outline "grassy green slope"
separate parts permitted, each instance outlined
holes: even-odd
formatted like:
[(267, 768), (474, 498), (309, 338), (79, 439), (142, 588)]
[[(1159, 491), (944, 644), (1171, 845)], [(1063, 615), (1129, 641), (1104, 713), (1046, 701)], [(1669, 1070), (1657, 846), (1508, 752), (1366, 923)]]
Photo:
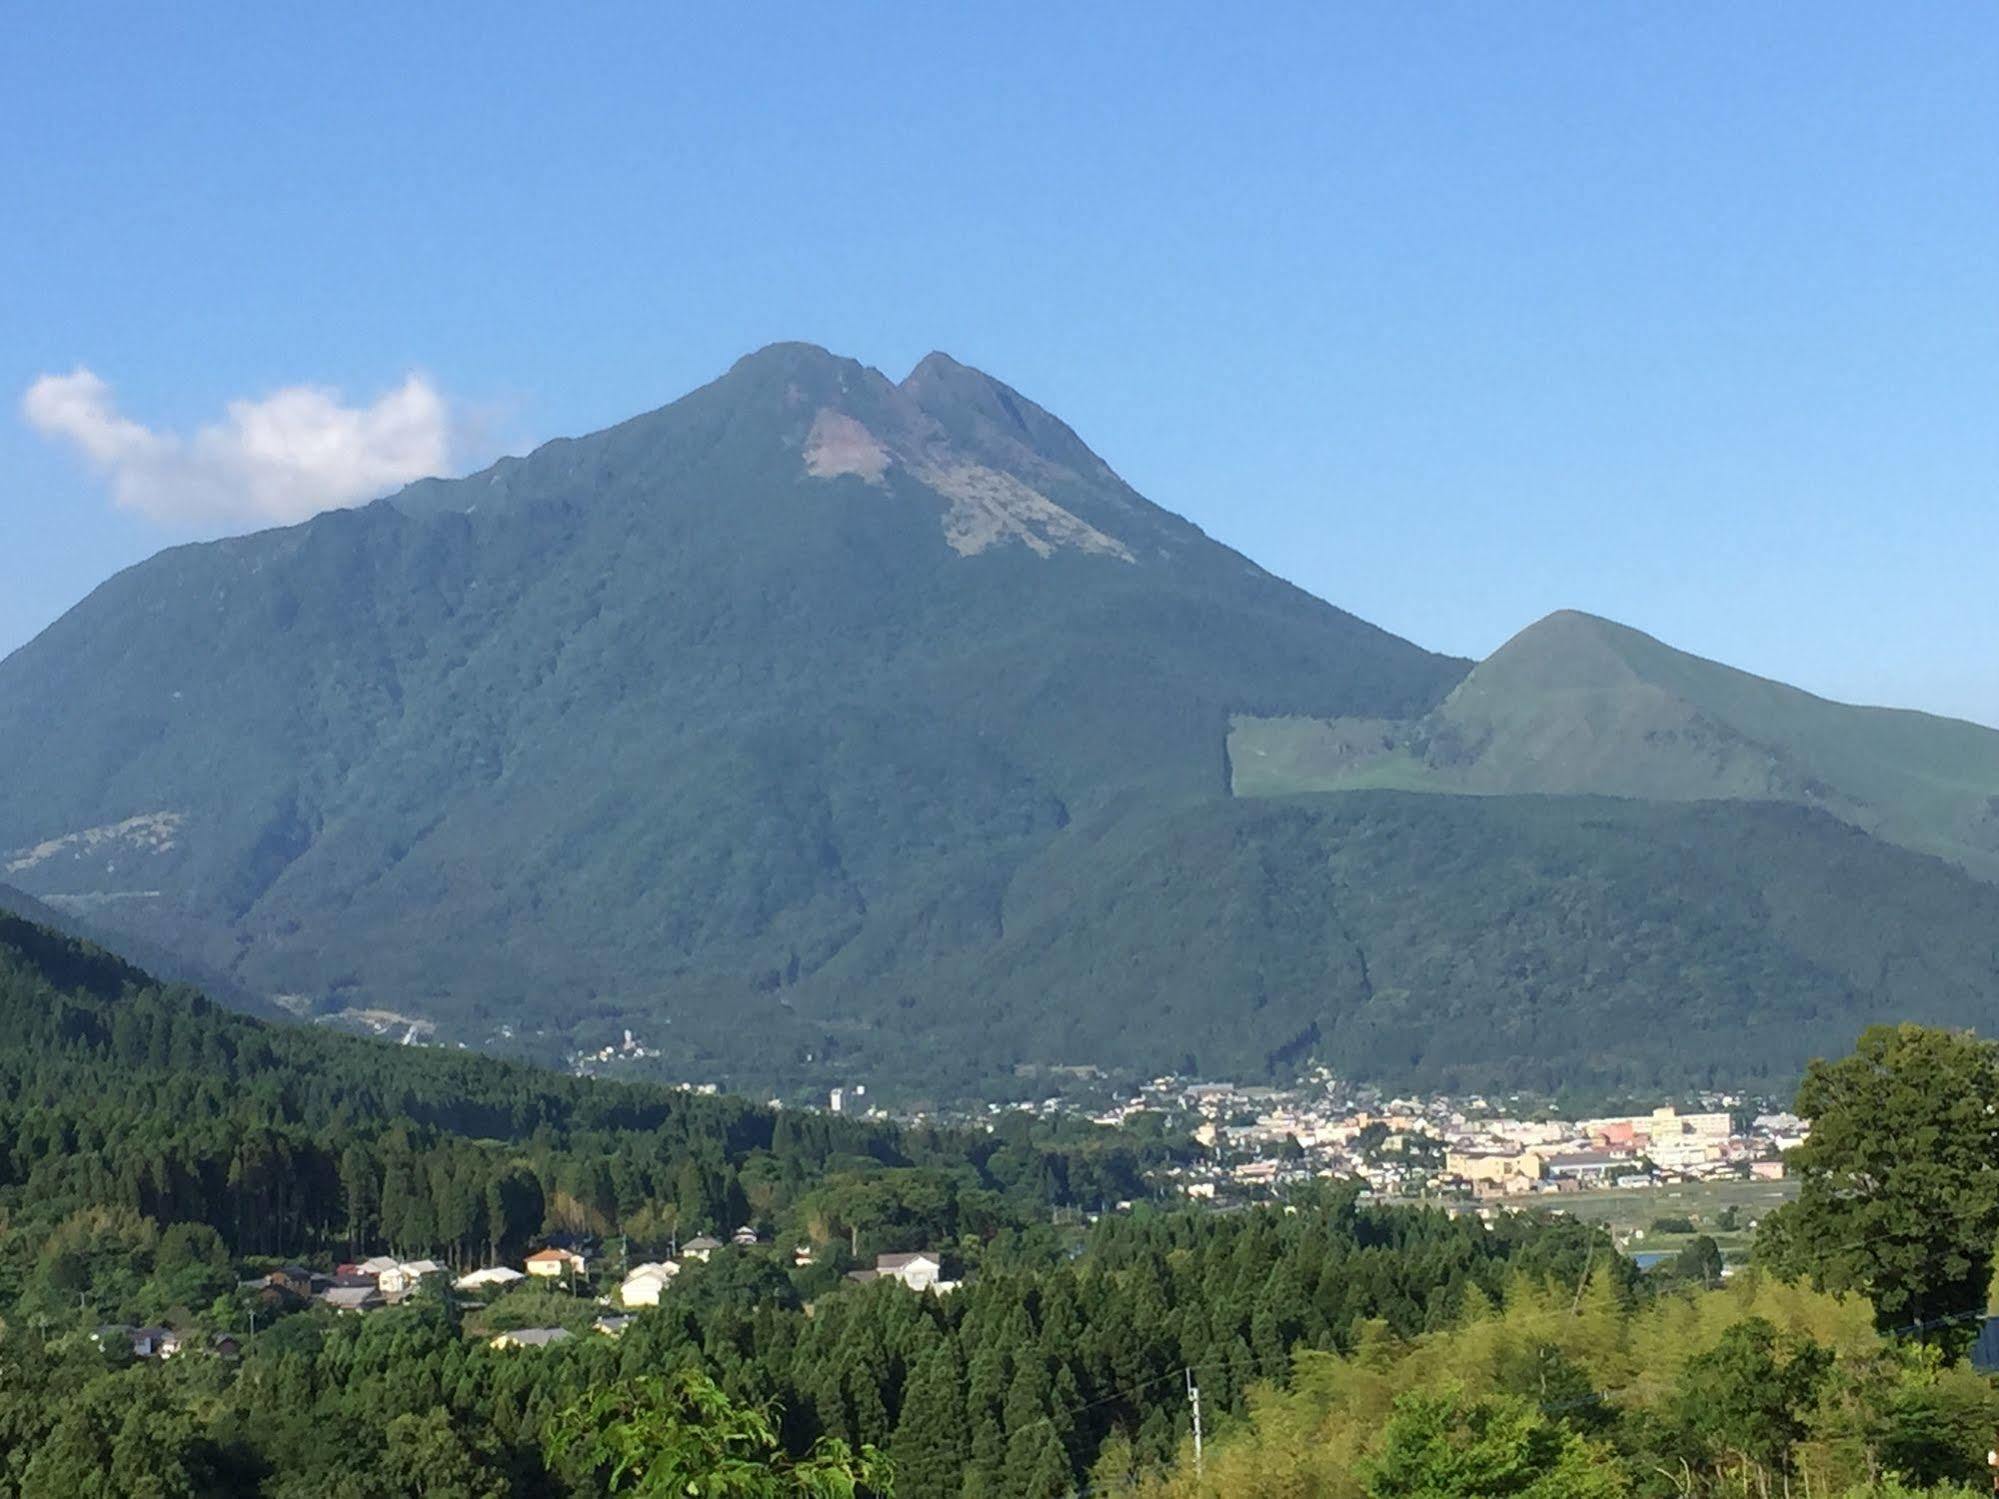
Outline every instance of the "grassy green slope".
[(1240, 720), (1233, 727), (1231, 753), (1238, 793), (1256, 795), (1341, 787), (1384, 786), (1472, 793), (1602, 794), (1662, 800), (1773, 799), (1815, 806), (1903, 846), (1940, 855), (1983, 877), (1999, 877), (1999, 732), (1921, 713), (1843, 705), (1673, 649), (1636, 630), (1567, 611), (1537, 623), (1478, 666), (1436, 711), (1413, 723)]

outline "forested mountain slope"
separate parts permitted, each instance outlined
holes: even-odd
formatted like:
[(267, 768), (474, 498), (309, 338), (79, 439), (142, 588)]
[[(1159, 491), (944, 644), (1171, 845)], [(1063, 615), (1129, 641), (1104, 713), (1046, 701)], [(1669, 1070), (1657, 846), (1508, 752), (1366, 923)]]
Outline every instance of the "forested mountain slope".
[[(811, 1196), (819, 1219), (897, 1249), (1036, 1216), (1048, 1206), (1139, 1192), (1142, 1160), (1127, 1139), (1099, 1130), (1012, 1130), (963, 1134), (758, 1106), (738, 1098), (572, 1077), (467, 1052), (393, 1045), (226, 1012), (185, 986), (162, 987), (118, 957), (49, 929), (0, 914), (0, 1229), (48, 1234), (72, 1214), (124, 1211), (164, 1224), (207, 1223), (236, 1254), (350, 1254), (375, 1244), (457, 1261), (521, 1247), (545, 1231), (652, 1237), (787, 1222)], [(0, 1253), (0, 1298), (21, 1290), (22, 1263)]]
[[(0, 1494), (126, 1493), (571, 1495), (605, 1492), (600, 1476), (562, 1461), (548, 1441), (556, 1412), (635, 1375), (702, 1368), (742, 1401), (778, 1401), (784, 1444), (801, 1453), (822, 1435), (892, 1448), (908, 1499), (957, 1494), (966, 1475), (1054, 1496), (1105, 1451), (1160, 1463), (1186, 1431), (1178, 1371), (1200, 1366), (1214, 1413), (1239, 1412), (1251, 1380), (1282, 1379), (1294, 1348), (1351, 1348), (1375, 1320), (1407, 1337), (1520, 1286), (1633, 1276), (1598, 1232), (1575, 1223), (1502, 1222), (1358, 1206), (1351, 1186), (1304, 1191), (1286, 1211), (1149, 1213), (1057, 1237), (1048, 1208), (1144, 1194), (1140, 1157), (1166, 1143), (1014, 1115), (992, 1133), (912, 1130), (683, 1092), (564, 1077), (473, 1055), (376, 1043), (229, 1014), (62, 934), (0, 915)], [(462, 1264), (513, 1258), (550, 1233), (629, 1236), (618, 1248), (634, 1261), (664, 1252), (672, 1234), (757, 1226), (763, 1243), (686, 1263), (663, 1303), (607, 1337), (590, 1330), (616, 1280), (518, 1290), (489, 1305), (427, 1287), (399, 1306), (349, 1316), (261, 1296), (241, 1275), (294, 1255), (322, 1267), (385, 1249)], [(855, 1251), (940, 1250), (973, 1282), (946, 1298), (842, 1282)], [(117, 1323), (174, 1326), (185, 1352), (150, 1364), (125, 1359)], [(486, 1336), (523, 1315), (576, 1334), (534, 1350), (495, 1349)], [(241, 1357), (209, 1357), (212, 1334), (238, 1340)]]
[(1422, 712), (1464, 671), (1296, 591), (1137, 496), (1055, 419), (998, 383), (935, 355), (901, 384), (817, 349), (769, 348), (674, 406), (474, 476), (285, 530), (171, 551), (119, 576), (1, 666), (0, 877), (117, 930), (185, 946), (259, 992), (432, 1015), (483, 1041), (502, 1023), (567, 1029), (594, 1013), (661, 1034), (813, 976), (865, 938), (891, 931), (899, 969), (992, 940), (1015, 872), (1071, 829), (1227, 791), (1223, 741), (1230, 712)]

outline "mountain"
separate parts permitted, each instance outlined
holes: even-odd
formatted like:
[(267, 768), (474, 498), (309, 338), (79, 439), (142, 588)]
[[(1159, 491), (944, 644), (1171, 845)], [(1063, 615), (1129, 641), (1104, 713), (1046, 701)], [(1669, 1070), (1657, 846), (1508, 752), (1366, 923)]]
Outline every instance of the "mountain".
[(872, 939), (904, 966), (997, 936), (1014, 873), (1051, 844), (1171, 801), (1227, 795), (1223, 739), (1232, 712), (1417, 713), (1435, 704), (1466, 667), (1398, 640), (1287, 585), (1135, 494), (1063, 424), (1003, 384), (934, 354), (901, 383), (821, 350), (780, 344), (671, 406), (592, 436), (283, 530), (169, 551), (113, 579), (0, 667), (0, 741), (17, 747), (0, 798), (0, 877), (115, 931), (166, 943), (300, 1009), (390, 1009), (442, 1019), (470, 1038), (640, 1020), (655, 1043), (666, 1020), (742, 1049), (743, 1023), (789, 1031), (788, 991)]
[(1999, 879), (1999, 731), (1916, 712), (1843, 705), (1673, 649), (1639, 631), (1585, 614), (1564, 610), (1529, 627), (1480, 664), (1430, 714), (1404, 721), (1238, 718), (1229, 739), (1234, 785), (1245, 796), (1374, 786), (1478, 794), (1594, 794), (1665, 801), (1732, 800), (1782, 801), (1817, 808), (1894, 844), (1939, 856), (1985, 879)]
[(1294, 588), (1137, 495), (1063, 423), (1003, 383), (935, 354), (900, 382), (812, 346), (765, 348), (691, 396), (616, 427), (295, 527), (170, 551), (115, 577), (0, 667), (0, 878), (122, 944), (146, 943), (299, 1015), (552, 1058), (635, 1041), (669, 1075), (793, 1091), (861, 1080), (939, 1096), (1013, 1087), (1012, 1070), (1076, 1063), (1249, 1075), (1321, 1057), (1352, 1073), (1408, 1080), (1710, 1080), (1778, 1073), (1880, 1016), (1985, 1020), (1999, 989), (1999, 888), (1850, 827), (1824, 806), (1326, 794), (1252, 799), (1245, 734), (1375, 725), (1379, 742), (1467, 701), (1471, 664), (1420, 650)]

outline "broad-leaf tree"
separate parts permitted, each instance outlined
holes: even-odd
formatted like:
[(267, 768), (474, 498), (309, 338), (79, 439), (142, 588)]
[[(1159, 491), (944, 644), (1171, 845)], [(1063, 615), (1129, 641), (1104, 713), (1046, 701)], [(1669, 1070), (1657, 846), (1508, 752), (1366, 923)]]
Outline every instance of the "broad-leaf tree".
[(1812, 1121), (1810, 1138), (1790, 1158), (1801, 1183), (1799, 1198), (1766, 1221), (1761, 1253), (1782, 1273), (1808, 1276), (1822, 1290), (1862, 1293), (1874, 1303), (1878, 1327), (1919, 1337), (1956, 1357), (1969, 1347), (1983, 1313), (1999, 1226), (1999, 1048), (1970, 1035), (1912, 1025), (1870, 1027), (1849, 1058), (1811, 1063), (1797, 1096), (1796, 1110)]

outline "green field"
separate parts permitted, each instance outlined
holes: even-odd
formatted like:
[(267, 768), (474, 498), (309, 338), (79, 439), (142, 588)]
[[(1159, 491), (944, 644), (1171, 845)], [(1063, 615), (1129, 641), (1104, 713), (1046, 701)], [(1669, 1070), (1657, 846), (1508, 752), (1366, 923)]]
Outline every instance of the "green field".
[[(1685, 1218), (1715, 1239), (1730, 1262), (1743, 1258), (1754, 1236), (1753, 1226), (1772, 1209), (1795, 1198), (1799, 1184), (1793, 1179), (1778, 1181), (1725, 1181), (1584, 1192), (1559, 1198), (1560, 1208), (1581, 1220), (1607, 1226), (1627, 1253), (1678, 1252), (1693, 1236), (1652, 1233), (1650, 1225), (1658, 1218)], [(1741, 1227), (1733, 1231), (1722, 1231), (1716, 1221), (1728, 1206), (1737, 1208)]]

